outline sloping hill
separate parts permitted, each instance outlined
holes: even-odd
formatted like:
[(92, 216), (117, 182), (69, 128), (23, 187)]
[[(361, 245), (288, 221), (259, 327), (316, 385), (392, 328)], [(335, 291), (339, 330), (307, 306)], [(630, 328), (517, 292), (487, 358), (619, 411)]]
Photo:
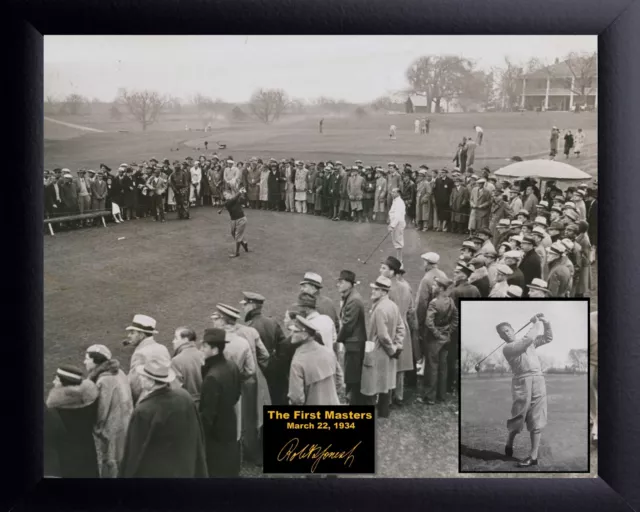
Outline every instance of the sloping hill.
[(44, 117), (44, 140), (66, 140), (82, 136), (89, 133), (103, 132), (100, 130), (83, 126), (56, 120), (48, 117)]

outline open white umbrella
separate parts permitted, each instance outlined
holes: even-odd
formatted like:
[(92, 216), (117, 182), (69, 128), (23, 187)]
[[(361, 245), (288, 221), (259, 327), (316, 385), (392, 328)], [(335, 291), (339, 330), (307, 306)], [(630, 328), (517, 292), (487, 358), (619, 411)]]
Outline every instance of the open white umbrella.
[(552, 160), (540, 159), (517, 162), (513, 163), (495, 171), (495, 175), (500, 177), (521, 178), (531, 177), (543, 180), (572, 181), (581, 181), (593, 179), (591, 175), (571, 165), (565, 163)]

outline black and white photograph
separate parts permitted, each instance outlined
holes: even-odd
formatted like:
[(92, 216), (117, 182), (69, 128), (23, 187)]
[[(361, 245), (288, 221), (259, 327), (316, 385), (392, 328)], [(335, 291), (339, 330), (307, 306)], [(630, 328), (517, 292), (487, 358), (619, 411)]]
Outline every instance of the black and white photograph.
[[(464, 471), (588, 471), (589, 435), (597, 441), (597, 410), (589, 428), (587, 372), (570, 358), (586, 363), (588, 318), (570, 327), (543, 299), (588, 298), (592, 312), (598, 310), (598, 57), (596, 36), (44, 36), (44, 216), (43, 223), (45, 476), (61, 478), (132, 478), (277, 477), (263, 473), (263, 405), (370, 405), (376, 409), (376, 478), (454, 478)], [(535, 349), (547, 391), (548, 423), (530, 444), (526, 411), (507, 456), (513, 370), (501, 350), (481, 362), (502, 340), (495, 325), (507, 321), (514, 331), (533, 320), (518, 338), (550, 322), (554, 340)], [(591, 393), (597, 403), (597, 358), (592, 360)], [(553, 308), (588, 307), (586, 302), (558, 300)], [(467, 309), (488, 308), (474, 320)], [(459, 420), (462, 424), (463, 453), (459, 446)]]
[(588, 299), (544, 300), (516, 300), (504, 299), (499, 301), (463, 300), (461, 306), (461, 408), (460, 451), (461, 471), (493, 472), (528, 471), (555, 472), (589, 472), (590, 420), (589, 399), (592, 393), (589, 378), (589, 335), (594, 315), (590, 314)]

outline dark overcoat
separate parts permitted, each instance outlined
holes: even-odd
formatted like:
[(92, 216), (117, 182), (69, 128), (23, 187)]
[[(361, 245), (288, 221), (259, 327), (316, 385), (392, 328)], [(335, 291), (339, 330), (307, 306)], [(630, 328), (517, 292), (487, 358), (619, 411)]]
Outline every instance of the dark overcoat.
[(541, 278), (542, 270), (540, 257), (534, 249), (525, 254), (520, 263), (519, 267), (523, 274), (525, 287), (523, 289), (523, 297), (528, 295), (528, 288), (525, 286), (530, 284), (534, 278)]
[(263, 371), (268, 385), (272, 403), (275, 405), (286, 405), (286, 396), (288, 372), (288, 365), (283, 362), (281, 348), (285, 341), (285, 337), (281, 328), (277, 321), (272, 318), (264, 316), (261, 309), (257, 309), (250, 312), (246, 315), (244, 323), (258, 331), (260, 338), (269, 353), (269, 362), (267, 367)]
[(183, 389), (172, 389), (168, 386), (156, 390), (141, 398), (136, 407), (130, 421), (120, 475), (125, 478), (200, 478), (208, 476), (206, 462), (202, 426), (196, 405), (189, 393)]
[(451, 222), (463, 223), (468, 221), (468, 216), (469, 200), (470, 196), (469, 191), (466, 187), (462, 186), (460, 188), (454, 187), (451, 193), (450, 200), (450, 206), (452, 213)]
[(55, 387), (51, 390), (47, 399), (47, 406), (51, 414), (51, 422), (58, 425), (54, 435), (48, 439), (53, 443), (58, 456), (61, 476), (65, 478), (99, 478), (96, 450), (93, 437), (93, 429), (96, 419), (98, 403), (98, 389), (94, 383), (85, 379), (80, 385)]
[(133, 178), (126, 175), (121, 179), (122, 195), (122, 204), (119, 206), (126, 208), (134, 208), (137, 202), (136, 197), (136, 188), (135, 183)]
[(345, 347), (344, 376), (345, 384), (350, 385), (359, 383), (361, 378), (362, 366), (364, 355), (365, 341), (367, 340), (365, 308), (361, 295), (353, 288), (343, 296), (342, 305), (340, 313), (340, 328), (337, 337), (337, 343), (343, 343)]
[(208, 472), (210, 477), (235, 477), (239, 475), (240, 467), (240, 457), (239, 444), (237, 440), (237, 427), (236, 406), (241, 394), (241, 382), (240, 373), (235, 363), (224, 358), (223, 353), (206, 359), (202, 369), (203, 382), (200, 402), (199, 406), (204, 434)]

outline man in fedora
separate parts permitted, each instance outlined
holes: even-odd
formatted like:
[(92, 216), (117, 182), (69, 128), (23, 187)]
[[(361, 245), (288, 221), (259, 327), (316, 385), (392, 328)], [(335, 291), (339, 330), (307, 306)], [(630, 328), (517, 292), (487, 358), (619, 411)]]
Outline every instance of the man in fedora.
[(133, 319), (132, 324), (126, 327), (127, 335), (127, 339), (123, 342), (125, 346), (131, 345), (135, 348), (131, 358), (129, 375), (128, 376), (134, 402), (135, 403), (140, 399), (143, 390), (140, 383), (139, 374), (134, 368), (144, 364), (153, 359), (157, 359), (169, 365), (171, 360), (169, 352), (165, 346), (160, 344), (155, 340), (153, 335), (158, 332), (156, 329), (156, 320), (148, 315), (136, 314)]
[(364, 399), (360, 391), (362, 368), (362, 364), (364, 356), (365, 343), (367, 339), (365, 311), (364, 303), (360, 294), (355, 288), (356, 280), (356, 274), (349, 270), (342, 270), (337, 280), (337, 287), (341, 297), (340, 322), (340, 329), (337, 335), (337, 340), (336, 344), (338, 348), (344, 347), (344, 380), (350, 405), (364, 405)]
[(377, 400), (378, 416), (382, 418), (389, 418), (390, 393), (396, 386), (396, 374), (397, 360), (400, 356), (406, 334), (406, 329), (398, 308), (388, 297), (388, 293), (391, 287), (390, 279), (380, 276), (370, 285), (372, 290), (372, 308), (369, 323), (369, 338), (372, 345), (370, 350), (365, 349), (362, 372), (361, 391), (365, 398), (366, 405), (375, 405)]
[(121, 476), (125, 478), (201, 478), (207, 476), (207, 469), (202, 426), (197, 406), (187, 391), (180, 388), (172, 389), (171, 384), (175, 378), (175, 374), (171, 368), (169, 361), (151, 360), (133, 369), (139, 374), (142, 389), (146, 392), (135, 407), (128, 429), (121, 469)]
[[(211, 314), (212, 327), (225, 330), (228, 343), (225, 348), (226, 358), (235, 363), (239, 370), (241, 382), (243, 386), (241, 396), (236, 405), (236, 412), (238, 425), (237, 432), (237, 440), (240, 441), (242, 437), (243, 425), (246, 426), (243, 422), (245, 396), (244, 395), (245, 388), (243, 384), (247, 383), (247, 388), (253, 388), (256, 381), (257, 364), (249, 341), (238, 333), (236, 325), (240, 317), (239, 310), (226, 304), (220, 303), (216, 305), (216, 310)], [(245, 407), (253, 408), (254, 404)], [(247, 399), (252, 401), (252, 397), (247, 397)]]
[(550, 294), (547, 282), (541, 279), (535, 278), (529, 286), (529, 298), (546, 298), (550, 297)]
[(251, 351), (255, 368), (255, 375), (246, 380), (242, 385), (243, 406), (242, 415), (242, 433), (244, 452), (249, 460), (253, 461), (258, 465), (262, 465), (262, 448), (260, 443), (263, 421), (263, 406), (268, 406), (272, 404), (269, 387), (265, 375), (270, 363), (270, 354), (262, 340), (259, 333), (254, 327), (239, 323), (240, 310), (229, 307), (239, 318), (227, 328), (226, 332), (230, 334), (236, 334), (248, 341)]
[(228, 343), (227, 334), (224, 329), (214, 328), (209, 328), (204, 331), (202, 342), (202, 352), (204, 356), (204, 364), (202, 368), (203, 382), (201, 399), (199, 408), (203, 426), (208, 470), (210, 477), (237, 477), (240, 471), (241, 454), (237, 431), (238, 419), (236, 415), (236, 405), (240, 399), (242, 382), (238, 367), (225, 356), (225, 349)]
[[(531, 283), (534, 278), (542, 278), (542, 263), (540, 257), (535, 250), (537, 243), (536, 239), (529, 235), (528, 235), (523, 238), (521, 245), (521, 247), (524, 253), (523, 257), (519, 265), (519, 267), (523, 274), (525, 286)], [(526, 289), (524, 295), (524, 297), (528, 296)]]
[(458, 327), (459, 314), (457, 306), (447, 292), (452, 285), (452, 281), (447, 276), (435, 278), (433, 288), (434, 299), (430, 302), (426, 316), (426, 344), (427, 350), (425, 356), (425, 393), (422, 399), (418, 399), (418, 402), (433, 406), (437, 400), (442, 402), (445, 398), (447, 383), (448, 351), (451, 344), (458, 341), (450, 339)]
[(404, 273), (404, 269), (401, 262), (393, 256), (389, 256), (386, 260), (381, 263), (380, 271), (380, 275), (387, 278), (391, 281), (391, 287), (388, 294), (389, 299), (397, 305), (404, 325), (406, 334), (403, 343), (403, 350), (397, 362), (396, 375), (396, 386), (393, 394), (392, 403), (399, 406), (404, 405), (404, 395), (405, 373), (414, 371), (414, 363), (412, 335), (416, 331), (415, 310), (415, 304), (412, 290), (408, 282), (403, 279), (399, 279)]

